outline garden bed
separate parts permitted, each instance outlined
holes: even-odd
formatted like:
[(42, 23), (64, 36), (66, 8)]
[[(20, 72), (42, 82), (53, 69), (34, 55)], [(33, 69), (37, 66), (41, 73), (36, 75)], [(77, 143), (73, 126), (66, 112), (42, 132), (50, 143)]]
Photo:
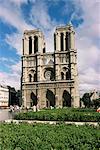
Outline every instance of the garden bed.
[(100, 148), (100, 127), (89, 126), (85, 125), (83, 126), (67, 125), (63, 124), (53, 125), (49, 125), (37, 124), (31, 125), (26, 123), (14, 124), (5, 124), (1, 123), (0, 126), (0, 149), (3, 150), (68, 150), (66, 149), (73, 150), (71, 149), (78, 150), (92, 150), (92, 149), (96, 150)]
[(100, 113), (96, 112), (96, 110), (94, 109), (81, 109), (77, 108), (79, 109), (75, 108), (77, 109), (73, 108), (66, 108), (62, 109), (58, 109), (46, 110), (42, 110), (38, 112), (28, 111), (30, 112), (23, 113), (19, 113), (16, 115), (15, 115), (14, 119), (21, 120), (40, 120), (44, 121), (42, 120), (47, 121), (70, 121), (85, 122), (100, 122)]

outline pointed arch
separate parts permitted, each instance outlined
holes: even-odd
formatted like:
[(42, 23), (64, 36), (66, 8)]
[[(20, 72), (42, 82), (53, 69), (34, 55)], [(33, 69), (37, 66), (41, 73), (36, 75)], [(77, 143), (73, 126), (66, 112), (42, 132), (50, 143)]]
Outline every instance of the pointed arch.
[(34, 36), (34, 55), (37, 51), (38, 53), (38, 36)]
[(29, 37), (29, 54), (32, 54), (32, 37)]
[(47, 102), (47, 107), (51, 107), (50, 106), (54, 107), (55, 105), (55, 96), (53, 92), (51, 90), (47, 89), (46, 96), (47, 100), (46, 104)]
[(66, 80), (69, 80), (71, 78), (69, 69), (66, 73)]
[(63, 96), (63, 107), (71, 107), (71, 96), (69, 92), (65, 90), (64, 90), (63, 94), (62, 98)]
[(37, 97), (32, 91), (30, 95), (30, 96), (32, 103), (33, 107), (35, 105), (36, 107), (37, 103)]
[(60, 42), (61, 47), (61, 51), (64, 51), (64, 43), (63, 45), (64, 39), (64, 33), (61, 33)]
[(37, 82), (37, 75), (38, 74), (34, 73), (34, 82)]
[(64, 80), (64, 74), (65, 73), (61, 72), (61, 80)]
[(32, 82), (32, 76), (33, 75), (29, 74), (29, 82)]

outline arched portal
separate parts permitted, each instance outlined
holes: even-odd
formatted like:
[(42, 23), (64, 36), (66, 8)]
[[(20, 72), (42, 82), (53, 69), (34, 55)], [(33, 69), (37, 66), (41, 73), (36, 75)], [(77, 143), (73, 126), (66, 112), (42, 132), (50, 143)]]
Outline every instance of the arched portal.
[(65, 90), (64, 89), (63, 96), (63, 107), (71, 107), (71, 96), (69, 92)]
[(32, 103), (31, 101), (31, 106), (35, 106), (34, 105), (36, 106), (37, 104), (37, 96), (32, 92), (30, 96)]
[(55, 96), (53, 92), (51, 90), (47, 89), (46, 95), (47, 101), (46, 103), (47, 107), (53, 106), (52, 107), (56, 106), (55, 105)]

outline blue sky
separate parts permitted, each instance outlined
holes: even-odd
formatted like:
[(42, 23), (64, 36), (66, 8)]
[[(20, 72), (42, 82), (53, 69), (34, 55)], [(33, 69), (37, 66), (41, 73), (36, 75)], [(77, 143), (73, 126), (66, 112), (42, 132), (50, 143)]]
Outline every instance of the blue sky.
[(84, 93), (86, 91), (90, 91), (94, 89), (100, 90), (100, 33), (100, 0), (8, 0), (0, 0), (0, 83), (3, 84), (14, 86), (18, 89), (20, 86), (21, 63), (20, 59), (21, 55), (21, 41), (24, 29), (31, 29), (40, 28), (43, 32), (45, 36), (47, 51), (53, 51), (53, 34), (56, 26), (65, 25), (70, 22), (72, 23), (76, 31), (76, 46), (78, 54), (78, 67), (79, 77), (80, 93)]

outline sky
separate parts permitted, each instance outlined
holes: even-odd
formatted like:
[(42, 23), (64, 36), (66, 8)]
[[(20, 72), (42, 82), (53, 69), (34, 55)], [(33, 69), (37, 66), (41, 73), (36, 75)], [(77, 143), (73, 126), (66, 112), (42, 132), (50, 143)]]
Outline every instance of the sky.
[(44, 33), (46, 42), (46, 47), (47, 51), (52, 52), (54, 48), (53, 47), (53, 35), (54, 31), (57, 26), (65, 25), (71, 22), (75, 29), (76, 33), (76, 46), (78, 58), (77, 59), (78, 66), (79, 82), (79, 89), (81, 94), (85, 92), (89, 92), (94, 90), (100, 90), (100, 0), (8, 0), (0, 0), (0, 84), (4, 84), (12, 86), (16, 88), (16, 89), (20, 89), (21, 65), (22, 43), (22, 38), (24, 30), (34, 29), (38, 28)]

